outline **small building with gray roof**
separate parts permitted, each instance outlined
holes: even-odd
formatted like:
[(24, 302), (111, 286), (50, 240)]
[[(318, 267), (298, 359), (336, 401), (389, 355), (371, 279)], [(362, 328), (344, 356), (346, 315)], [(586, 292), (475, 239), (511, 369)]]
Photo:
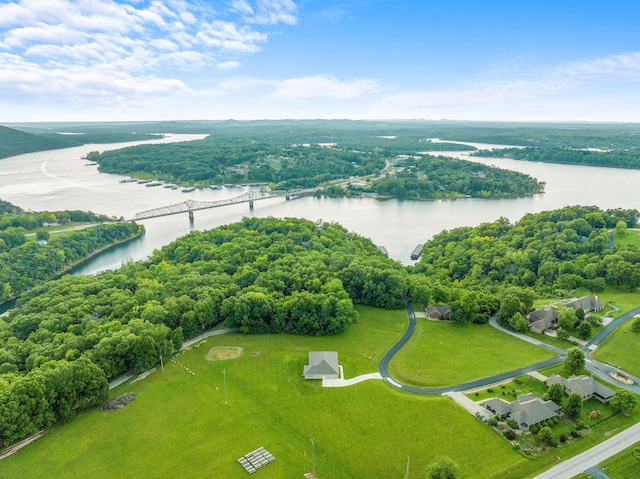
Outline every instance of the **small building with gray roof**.
[(581, 396), (583, 401), (594, 398), (603, 403), (608, 403), (615, 394), (615, 391), (590, 377), (585, 375), (577, 376), (570, 376), (567, 380), (558, 375), (553, 374), (545, 381), (548, 386), (555, 383), (561, 383), (566, 394), (577, 393)]
[(324, 352), (309, 352), (309, 364), (305, 365), (303, 371), (303, 375), (305, 379), (339, 379), (339, 372), (338, 353), (334, 351), (326, 351)]
[(532, 393), (519, 395), (515, 401), (508, 403), (500, 398), (491, 398), (485, 402), (485, 407), (496, 415), (511, 419), (516, 422), (521, 430), (526, 431), (532, 426), (557, 416), (561, 407), (551, 401), (544, 401)]

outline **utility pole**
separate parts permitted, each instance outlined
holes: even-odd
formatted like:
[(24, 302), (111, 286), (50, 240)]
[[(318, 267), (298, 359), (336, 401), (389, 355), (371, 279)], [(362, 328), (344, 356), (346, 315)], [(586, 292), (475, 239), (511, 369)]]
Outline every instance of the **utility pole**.
[(313, 479), (315, 479), (315, 445), (314, 438), (311, 438), (312, 448), (312, 471)]
[(162, 371), (164, 373), (163, 359), (161, 354), (160, 356), (160, 359)]
[(409, 479), (409, 470), (410, 460), (410, 456), (408, 456), (407, 461), (406, 471), (405, 475), (405, 479)]
[(226, 368), (223, 369), (224, 383), (224, 388), (225, 402), (225, 406), (228, 406), (227, 386), (226, 383)]

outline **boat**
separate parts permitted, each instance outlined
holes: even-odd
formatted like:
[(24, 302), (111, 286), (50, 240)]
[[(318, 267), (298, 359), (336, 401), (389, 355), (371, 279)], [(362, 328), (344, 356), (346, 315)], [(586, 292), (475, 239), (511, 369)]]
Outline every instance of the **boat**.
[(137, 182), (138, 180), (134, 178), (126, 178), (119, 181), (121, 183), (130, 183)]
[(172, 183), (168, 183), (163, 185), (163, 188), (173, 189), (174, 190), (178, 188), (178, 186)]
[(85, 166), (94, 166), (98, 164), (96, 162), (93, 162), (85, 164)]
[(152, 180), (148, 179), (140, 179), (142, 180), (137, 180), (137, 184), (146, 184), (152, 182)]
[(224, 184), (224, 187), (227, 188), (238, 188), (241, 186), (234, 184)]
[(144, 186), (148, 187), (152, 187), (161, 186), (162, 184), (162, 182), (156, 181), (154, 182), (148, 183)]
[(197, 188), (193, 187), (187, 187), (181, 190), (183, 191), (181, 192), (186, 193), (192, 192)]
[(212, 190), (220, 190), (222, 187), (219, 185), (209, 185), (208, 188)]

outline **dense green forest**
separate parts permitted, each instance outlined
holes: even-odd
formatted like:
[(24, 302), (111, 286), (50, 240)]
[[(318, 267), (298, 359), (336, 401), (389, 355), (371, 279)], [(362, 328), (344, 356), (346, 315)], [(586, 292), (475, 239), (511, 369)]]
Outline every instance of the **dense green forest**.
[[(405, 267), (381, 254), (372, 242), (335, 224), (297, 219), (253, 218), (205, 232), (195, 231), (157, 251), (146, 262), (128, 263), (117, 270), (86, 277), (67, 276), (39, 285), (24, 294), (15, 310), (0, 320), (0, 444), (9, 444), (57, 421), (70, 419), (76, 410), (68, 404), (87, 406), (104, 399), (106, 381), (128, 371), (144, 371), (182, 344), (183, 340), (221, 323), (245, 333), (283, 333), (320, 335), (340, 333), (358, 319), (353, 303), (400, 309), (408, 297), (419, 304), (452, 304), (452, 318), (463, 323), (484, 323), (495, 313), (503, 324), (518, 329), (537, 296), (563, 296), (582, 285), (597, 293), (607, 285), (630, 291), (640, 285), (640, 251), (632, 246), (610, 249), (607, 229), (635, 226), (640, 215), (636, 210), (606, 210), (578, 206), (528, 215), (513, 225), (503, 218), (491, 223), (442, 232), (424, 245), (422, 259), (413, 267)], [(52, 386), (61, 376), (70, 378), (65, 386)]]
[(640, 251), (632, 245), (610, 249), (608, 229), (624, 226), (633, 227), (638, 223), (639, 211), (618, 209), (603, 211), (595, 207), (573, 206), (558, 210), (527, 215), (513, 225), (506, 218), (474, 227), (464, 227), (442, 232), (425, 244), (421, 259), (415, 266), (415, 272), (445, 282), (455, 282), (470, 288), (481, 288), (491, 291), (498, 291), (508, 286), (530, 288), (538, 294), (552, 296), (562, 296), (579, 287), (584, 287), (599, 293), (607, 284), (632, 292), (640, 285)]
[(521, 173), (487, 166), (477, 163), (445, 157), (435, 157), (428, 154), (415, 159), (408, 159), (403, 170), (384, 178), (371, 181), (367, 186), (351, 185), (344, 187), (332, 185), (324, 189), (324, 193), (329, 196), (349, 196), (358, 195), (364, 192), (373, 192), (385, 197), (394, 197), (402, 199), (434, 199), (459, 197), (463, 196), (485, 198), (507, 197), (528, 195), (543, 192), (544, 185), (528, 175)]
[(474, 153), (475, 156), (488, 157), (504, 157), (519, 160), (553, 163), (573, 164), (593, 166), (616, 167), (623, 168), (636, 169), (640, 169), (640, 148), (627, 149), (623, 150), (599, 151), (563, 148), (514, 148), (491, 150), (481, 150)]
[[(538, 147), (621, 149), (640, 147), (640, 124), (624, 123), (509, 123), (495, 122), (408, 120), (397, 121), (385, 120), (294, 120), (242, 121), (229, 120), (223, 121), (114, 122), (110, 123), (46, 123), (9, 125), (23, 130), (37, 133), (61, 131), (80, 133), (127, 132), (152, 133), (160, 132), (209, 134), (244, 137), (248, 134), (279, 141), (286, 137), (292, 143), (309, 143), (336, 142), (345, 147), (354, 146), (351, 142), (370, 147), (394, 148), (404, 142), (413, 147), (404, 149), (414, 151), (438, 151), (433, 149), (421, 148), (420, 144), (429, 138), (438, 138), (447, 140)], [(363, 141), (370, 142), (367, 146)]]
[(254, 143), (251, 138), (232, 139), (232, 144), (220, 145), (215, 136), (197, 141), (159, 145), (141, 145), (102, 153), (89, 158), (100, 163), (100, 170), (105, 172), (127, 174), (146, 173), (160, 179), (175, 182), (214, 184), (245, 182), (274, 182), (283, 188), (314, 187), (323, 182), (359, 175), (367, 175), (383, 169), (385, 164), (382, 152), (362, 152), (316, 146), (275, 146)]
[[(118, 223), (100, 224), (87, 229), (66, 231), (63, 235), (50, 234), (43, 227), (47, 225), (64, 225), (70, 223), (100, 223), (114, 220), (105, 216), (83, 211), (26, 212), (8, 202), (0, 201), (0, 303), (20, 295), (34, 286), (50, 279), (103, 247), (131, 238), (143, 232), (143, 227), (129, 223)], [(40, 244), (35, 240), (45, 240), (47, 244)]]
[[(0, 444), (8, 444), (70, 415), (74, 410), (58, 413), (59, 401), (93, 405), (106, 380), (129, 370), (144, 371), (156, 363), (160, 355), (169, 356), (174, 348), (179, 348), (184, 337), (191, 337), (222, 322), (248, 333), (336, 334), (358, 319), (353, 302), (397, 309), (405, 304), (405, 272), (402, 266), (382, 255), (371, 241), (349, 232), (337, 224), (291, 219), (252, 219), (206, 232), (194, 232), (155, 252), (148, 262), (127, 264), (116, 270), (89, 277), (67, 276), (36, 287), (22, 297), (18, 308), (0, 322)], [(79, 360), (83, 381), (69, 380), (61, 397), (49, 390), (50, 375), (67, 370)]]
[[(16, 124), (12, 126), (21, 130), (40, 133), (44, 132), (59, 131), (79, 133), (120, 132), (156, 133), (160, 132), (216, 134), (243, 136), (249, 134), (285, 138), (292, 143), (336, 142), (344, 144), (349, 138), (359, 141), (366, 137), (380, 145), (389, 144), (388, 137), (395, 136), (396, 143), (404, 139), (418, 144), (426, 138), (439, 138), (454, 141), (462, 141), (520, 146), (542, 146), (546, 147), (620, 149), (640, 147), (640, 125), (632, 123), (519, 123), (431, 120), (279, 120), (245, 121), (226, 120), (222, 121), (170, 121), (148, 122), (78, 123), (56, 123)], [(419, 151), (414, 147), (411, 151)]]
[(50, 150), (73, 147), (93, 143), (101, 144), (114, 143), (161, 138), (162, 135), (141, 134), (133, 133), (105, 133), (73, 134), (41, 133), (35, 134), (0, 126), (0, 159), (32, 152)]

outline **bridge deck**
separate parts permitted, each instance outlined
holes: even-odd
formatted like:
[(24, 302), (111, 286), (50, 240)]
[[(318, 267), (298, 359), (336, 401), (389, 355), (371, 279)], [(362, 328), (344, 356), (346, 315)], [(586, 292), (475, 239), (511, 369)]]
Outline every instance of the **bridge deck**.
[(135, 221), (170, 215), (195, 211), (248, 202), (291, 195), (300, 196), (306, 193), (306, 190), (295, 190), (291, 191), (277, 190), (272, 190), (268, 191), (250, 191), (241, 195), (227, 199), (210, 202), (190, 200), (175, 204), (163, 207), (151, 209), (137, 213), (130, 221)]

